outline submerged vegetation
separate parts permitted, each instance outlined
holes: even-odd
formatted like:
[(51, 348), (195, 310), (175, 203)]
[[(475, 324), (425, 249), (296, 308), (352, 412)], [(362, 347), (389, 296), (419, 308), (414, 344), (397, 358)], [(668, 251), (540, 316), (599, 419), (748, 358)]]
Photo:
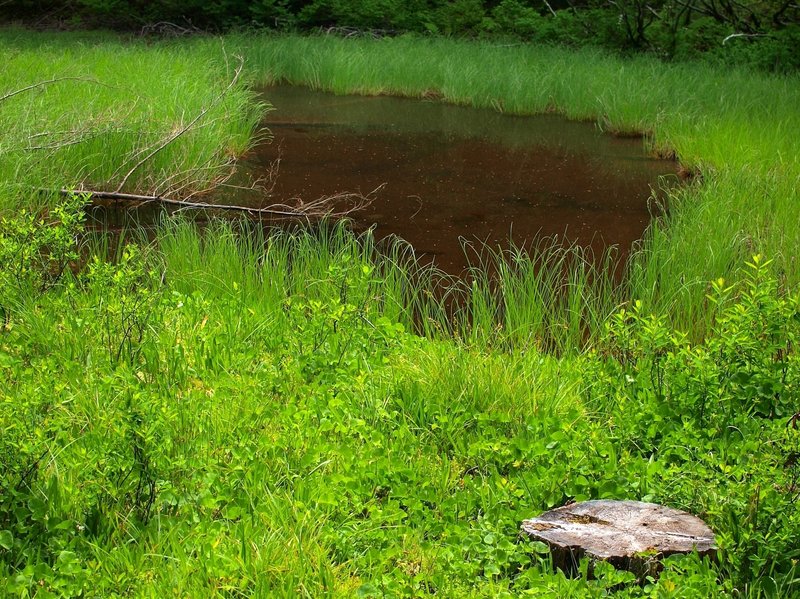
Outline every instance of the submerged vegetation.
[[(0, 77), (0, 594), (11, 596), (474, 596), (787, 597), (800, 593), (800, 427), (798, 423), (800, 268), (796, 262), (800, 152), (797, 78), (610, 57), (601, 52), (402, 38), (381, 40), (248, 36), (150, 44), (97, 34), (43, 35), (8, 29), (0, 37), (7, 64)], [(85, 195), (62, 196), (41, 191), (88, 186), (189, 196), (218, 181), (250, 141), (261, 110), (252, 87), (282, 80), (343, 93), (389, 93), (482, 106), (517, 114), (557, 111), (619, 133), (644, 132), (651, 151), (676, 155), (695, 181), (670, 194), (668, 211), (658, 215), (619, 285), (577, 248), (490, 252), (465, 282), (450, 287), (440, 274), (417, 265), (401, 241), (376, 251), (372, 235), (355, 236), (343, 223), (273, 231), (247, 221), (214, 221), (202, 231), (187, 218), (164, 218), (152, 243), (134, 229), (122, 244), (85, 230)], [(658, 502), (700, 514), (718, 534), (718, 559), (669, 558), (660, 577), (635, 584), (625, 572), (599, 567), (593, 579), (552, 572), (544, 546), (518, 538), (519, 521), (546, 509), (589, 498), (624, 498)]]

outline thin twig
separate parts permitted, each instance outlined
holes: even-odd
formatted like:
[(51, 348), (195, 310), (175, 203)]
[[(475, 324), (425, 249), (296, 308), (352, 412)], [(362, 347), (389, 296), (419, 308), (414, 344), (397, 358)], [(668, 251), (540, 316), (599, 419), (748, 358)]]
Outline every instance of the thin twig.
[(547, 0), (543, 0), (544, 3), (547, 7), (554, 17), (558, 16), (557, 15), (555, 11)]
[(52, 79), (38, 82), (20, 89), (8, 93), (0, 97), (0, 102), (4, 101), (22, 93), (47, 85), (65, 81), (77, 81), (88, 82), (100, 85), (104, 85), (94, 79), (79, 77), (59, 77)]
[(198, 183), (200, 179), (199, 175), (205, 171), (220, 171), (227, 167), (229, 172), (222, 173), (217, 177), (211, 178), (215, 185), (229, 179), (232, 175), (235, 169), (235, 165), (232, 159), (228, 160), (225, 164), (217, 164), (215, 156), (211, 156), (202, 164), (182, 171), (176, 172), (160, 181), (155, 187), (150, 190), (152, 196), (160, 196), (168, 194), (174, 196), (181, 196), (180, 191), (186, 187)]
[(744, 37), (748, 38), (761, 37), (768, 37), (768, 34), (757, 34), (739, 33), (735, 33), (729, 35), (722, 40), (722, 45), (725, 45), (730, 39)]
[[(109, 131), (105, 131), (101, 130), (90, 133), (88, 133), (84, 136), (51, 143), (46, 145), (30, 146), (23, 149), (26, 151), (53, 150), (58, 150), (67, 147), (77, 145), (84, 142), (98, 138)], [(36, 136), (31, 136), (30, 140)]]

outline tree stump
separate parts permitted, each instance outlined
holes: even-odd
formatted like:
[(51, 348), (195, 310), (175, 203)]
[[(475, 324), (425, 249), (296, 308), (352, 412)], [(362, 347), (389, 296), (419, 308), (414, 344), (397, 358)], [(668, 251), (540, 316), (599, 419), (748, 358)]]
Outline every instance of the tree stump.
[(700, 519), (686, 512), (655, 504), (635, 501), (595, 500), (568, 505), (546, 512), (537, 518), (523, 521), (521, 530), (532, 539), (545, 542), (550, 548), (554, 566), (574, 575), (581, 557), (588, 556), (591, 563), (598, 560), (607, 561), (617, 568), (631, 571), (641, 579), (648, 575), (655, 576), (661, 569), (661, 558), (675, 554), (686, 554), (696, 551), (702, 556), (715, 557), (715, 538), (711, 529)]

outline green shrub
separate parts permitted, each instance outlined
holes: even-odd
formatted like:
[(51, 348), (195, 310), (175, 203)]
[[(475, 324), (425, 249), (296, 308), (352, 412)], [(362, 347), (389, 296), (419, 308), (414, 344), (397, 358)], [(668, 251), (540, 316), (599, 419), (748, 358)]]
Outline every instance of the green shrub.
[(37, 215), (24, 210), (14, 216), (0, 218), (0, 320), (8, 324), (14, 303), (27, 297), (40, 295), (59, 282), (71, 264), (78, 259), (77, 238), (83, 230), (84, 218), (83, 208), (89, 198), (84, 194), (71, 195), (66, 201), (56, 205), (48, 215)]
[(545, 20), (538, 11), (524, 4), (518, 0), (504, 0), (491, 11), (492, 18), (500, 31), (510, 33), (528, 39), (537, 40)]
[(442, 3), (436, 12), (435, 21), (438, 31), (446, 35), (452, 35), (474, 33), (480, 30), (484, 24), (486, 14), (481, 0), (449, 0)]
[(712, 418), (720, 428), (740, 415), (774, 418), (787, 416), (798, 410), (797, 394), (800, 383), (800, 362), (796, 350), (800, 335), (800, 292), (790, 293), (780, 287), (768, 261), (757, 254), (746, 266), (742, 281), (728, 286), (723, 279), (712, 282), (708, 300), (712, 305), (715, 321), (706, 341), (695, 345), (690, 344), (686, 334), (670, 330), (664, 317), (644, 314), (640, 302), (615, 314), (606, 326), (605, 351), (615, 359), (625, 377), (638, 380), (645, 376), (658, 401), (666, 402), (669, 411), (679, 418), (690, 414), (705, 424)]

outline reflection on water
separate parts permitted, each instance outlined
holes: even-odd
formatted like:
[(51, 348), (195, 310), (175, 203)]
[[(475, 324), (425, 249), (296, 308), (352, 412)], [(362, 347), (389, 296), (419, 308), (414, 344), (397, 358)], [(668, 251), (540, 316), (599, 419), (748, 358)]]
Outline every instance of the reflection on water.
[(272, 199), (300, 197), (307, 201), (340, 192), (367, 193), (383, 185), (372, 206), (355, 216), (356, 227), (375, 226), (378, 238), (393, 233), (409, 241), (419, 254), (430, 256), (441, 267), (455, 273), (466, 265), (459, 238), (507, 247), (509, 238), (518, 244), (553, 235), (598, 249), (615, 244), (625, 253), (642, 234), (650, 218), (648, 207), (652, 189), (663, 185), (659, 177), (676, 173), (676, 163), (647, 157), (640, 139), (618, 138), (600, 133), (594, 125), (568, 121), (555, 115), (520, 117), (433, 102), (384, 97), (339, 96), (281, 85), (264, 91), (265, 98), (275, 106), (265, 122), (274, 138), (259, 145), (244, 161), (254, 175), (267, 170), (276, 160), (280, 161)]

